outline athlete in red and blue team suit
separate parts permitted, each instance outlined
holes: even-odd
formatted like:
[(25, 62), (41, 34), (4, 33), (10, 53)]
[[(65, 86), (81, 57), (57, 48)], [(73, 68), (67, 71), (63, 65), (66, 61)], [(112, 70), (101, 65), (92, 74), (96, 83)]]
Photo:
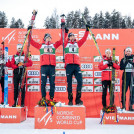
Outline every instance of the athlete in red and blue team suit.
[[(106, 102), (107, 88), (108, 86), (110, 90), (111, 83), (112, 73), (112, 67), (114, 67), (116, 69), (120, 69), (120, 67), (118, 63), (114, 63), (112, 62), (111, 51), (110, 49), (106, 49), (105, 52), (105, 56), (104, 54), (103, 59), (99, 64), (99, 66), (98, 66), (101, 71), (102, 69), (102, 91), (103, 89), (102, 96), (102, 101), (103, 109), (106, 109), (106, 105), (107, 107)], [(114, 103), (114, 100), (113, 101)]]
[(4, 61), (2, 52), (2, 48), (0, 46), (0, 82), (2, 90), (2, 99), (1, 104), (4, 104)]
[[(33, 40), (31, 36), (31, 45), (38, 49), (40, 52), (40, 56), (41, 72), (41, 88), (42, 98), (46, 98), (46, 88), (47, 76), (49, 76), (50, 87), (50, 91), (49, 93), (51, 102), (52, 101), (54, 97), (55, 85), (55, 73), (56, 59), (55, 52), (58, 47), (62, 44), (62, 35), (60, 40), (54, 43), (51, 42), (52, 37), (51, 36), (49, 33), (46, 33), (43, 39), (42, 43), (38, 43)], [(68, 30), (69, 29), (65, 28), (65, 37), (67, 36)], [(28, 29), (31, 28), (30, 26)]]
[(65, 64), (67, 79), (67, 83), (68, 97), (69, 101), (68, 105), (73, 105), (73, 101), (72, 84), (72, 78), (74, 74), (77, 81), (77, 86), (76, 101), (75, 99), (76, 104), (81, 105), (84, 103), (81, 101), (81, 97), (82, 81), (82, 75), (80, 67), (80, 60), (79, 53), (79, 49), (85, 42), (88, 36), (89, 30), (88, 32), (89, 25), (86, 25), (86, 30), (84, 35), (82, 39), (78, 41), (76, 41), (76, 39), (73, 33), (69, 33), (68, 35), (68, 39), (66, 40), (65, 41), (65, 49), (64, 47), (65, 53)]
[[(21, 52), (22, 46), (23, 45), (19, 44), (17, 46), (17, 53), (14, 55), (13, 56), (11, 61), (11, 65), (14, 70), (13, 71), (14, 77), (13, 75), (14, 85), (14, 103), (12, 107), (16, 107), (17, 103), (16, 105), (18, 96), (18, 91), (19, 83), (21, 79), (24, 66), (29, 67), (33, 65), (31, 64), (33, 64), (31, 60), (27, 58), (27, 62), (25, 64), (25, 60), (26, 61), (24, 52), (23, 51), (20, 57), (20, 62), (19, 60), (19, 56)], [(24, 107), (25, 89), (25, 86), (24, 86), (21, 92), (22, 92), (21, 97), (21, 107)]]
[(0, 82), (2, 90), (2, 99), (1, 104), (4, 104), (4, 74), (5, 70), (4, 72), (4, 67), (7, 66), (7, 67), (11, 67), (10, 60), (8, 60), (7, 64), (6, 62), (6, 65), (5, 65), (4, 60), (4, 58), (2, 53), (2, 49), (0, 46)]

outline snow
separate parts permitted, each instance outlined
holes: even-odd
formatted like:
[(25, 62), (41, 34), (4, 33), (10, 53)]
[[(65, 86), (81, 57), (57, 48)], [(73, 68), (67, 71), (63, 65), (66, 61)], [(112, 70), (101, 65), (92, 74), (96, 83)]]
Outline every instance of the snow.
[(84, 130), (67, 130), (59, 129), (61, 130), (53, 129), (54, 130), (46, 129), (34, 129), (34, 118), (27, 118), (27, 120), (20, 123), (10, 124), (9, 123), (5, 124), (0, 123), (0, 134), (32, 134), (129, 134), (134, 132), (134, 126), (132, 125), (103, 125), (99, 124), (100, 120), (100, 118), (86, 118), (86, 129)]

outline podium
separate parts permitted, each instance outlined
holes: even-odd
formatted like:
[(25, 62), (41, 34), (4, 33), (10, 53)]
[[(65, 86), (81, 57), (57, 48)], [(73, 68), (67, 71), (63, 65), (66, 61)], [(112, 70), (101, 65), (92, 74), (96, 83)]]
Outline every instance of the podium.
[[(104, 113), (104, 115), (102, 123), (105, 124), (111, 124), (122, 125), (120, 124), (124, 125), (122, 124), (127, 125), (134, 125), (134, 112), (126, 111), (124, 112), (117, 112), (117, 114), (115, 113)], [(102, 118), (103, 113), (101, 111), (100, 117)]]
[(85, 129), (85, 117), (86, 115), (85, 106), (68, 106), (56, 107), (50, 108), (52, 107), (45, 108), (47, 107), (42, 107), (36, 106), (34, 110), (35, 118), (35, 129)]
[(27, 111), (26, 107), (9, 107), (7, 108), (0, 108), (0, 123), (19, 123), (25, 120), (26, 120), (26, 115), (27, 117), (26, 111), (27, 113), (26, 109)]

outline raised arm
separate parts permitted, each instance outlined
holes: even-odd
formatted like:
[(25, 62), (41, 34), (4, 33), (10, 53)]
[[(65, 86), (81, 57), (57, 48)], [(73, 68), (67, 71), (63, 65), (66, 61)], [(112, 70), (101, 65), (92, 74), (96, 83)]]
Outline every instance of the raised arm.
[(88, 25), (86, 25), (86, 30), (84, 35), (82, 39), (78, 41), (78, 46), (81, 47), (85, 42), (88, 36), (89, 30), (87, 30), (91, 27)]
[(29, 38), (31, 38), (30, 44), (35, 47), (35, 48), (40, 49), (42, 45), (39, 43), (35, 42), (32, 38), (31, 34), (29, 34)]
[[(61, 36), (60, 40), (55, 43), (54, 45), (56, 49), (62, 44), (63, 44), (62, 35), (62, 28), (61, 30)], [(65, 29), (64, 40), (64, 42), (66, 38), (69, 30), (66, 28)]]

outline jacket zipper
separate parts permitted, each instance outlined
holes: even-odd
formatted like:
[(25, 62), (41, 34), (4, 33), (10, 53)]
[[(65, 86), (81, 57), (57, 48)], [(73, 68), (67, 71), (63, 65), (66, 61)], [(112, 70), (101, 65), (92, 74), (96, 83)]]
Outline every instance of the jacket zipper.
[[(49, 65), (51, 65), (50, 58), (50, 50), (49, 53)], [(48, 48), (49, 50), (49, 47)]]
[(73, 65), (74, 63), (74, 53), (73, 55)]
[[(110, 79), (110, 70), (109, 72), (109, 81)], [(110, 68), (109, 67), (109, 69), (110, 69)]]
[(50, 57), (50, 53), (49, 55), (49, 60), (51, 66)]

